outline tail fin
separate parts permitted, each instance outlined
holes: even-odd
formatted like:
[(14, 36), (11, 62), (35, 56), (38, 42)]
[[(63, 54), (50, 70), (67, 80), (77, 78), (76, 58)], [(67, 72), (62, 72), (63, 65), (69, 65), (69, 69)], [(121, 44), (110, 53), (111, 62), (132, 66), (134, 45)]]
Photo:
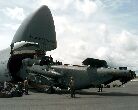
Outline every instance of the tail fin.
[(54, 23), (52, 15), (48, 7), (47, 6), (43, 6), (41, 7), (32, 14), (25, 19), (16, 32), (12, 41), (12, 45), (13, 44), (17, 42), (25, 41), (30, 42), (38, 43), (39, 47), (43, 50), (48, 51), (56, 49), (57, 45), (56, 39), (56, 35)]

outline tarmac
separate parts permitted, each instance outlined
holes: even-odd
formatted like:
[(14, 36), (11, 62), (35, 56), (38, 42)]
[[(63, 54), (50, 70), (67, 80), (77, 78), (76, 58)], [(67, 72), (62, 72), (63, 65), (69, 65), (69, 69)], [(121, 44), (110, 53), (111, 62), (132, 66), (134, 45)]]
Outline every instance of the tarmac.
[(0, 110), (138, 110), (138, 81), (134, 81), (126, 84), (122, 87), (108, 88), (104, 88), (102, 93), (98, 93), (97, 91), (98, 89), (97, 88), (93, 88), (87, 89), (81, 91), (77, 91), (76, 98), (70, 98), (70, 94), (67, 94), (63, 92), (62, 93), (52, 94), (40, 93), (33, 91), (29, 91), (29, 95), (23, 95), (23, 97), (4, 98), (0, 98)]

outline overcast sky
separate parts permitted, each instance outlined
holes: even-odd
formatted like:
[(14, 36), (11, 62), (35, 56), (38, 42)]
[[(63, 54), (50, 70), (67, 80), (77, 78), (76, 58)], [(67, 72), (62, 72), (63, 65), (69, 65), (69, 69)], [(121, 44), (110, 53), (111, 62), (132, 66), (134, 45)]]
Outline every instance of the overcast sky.
[(34, 11), (42, 5), (47, 5), (50, 9), (52, 13), (54, 19), (56, 31), (57, 41), (57, 49), (47, 53), (52, 55), (55, 59), (65, 62), (63, 63), (80, 64), (85, 58), (90, 57), (97, 58), (106, 60), (110, 66), (127, 66), (134, 70), (138, 70), (138, 22), (138, 0), (0, 0), (0, 50), (5, 48), (9, 46), (14, 35), (17, 29), (21, 23), (24, 18), (32, 12)]

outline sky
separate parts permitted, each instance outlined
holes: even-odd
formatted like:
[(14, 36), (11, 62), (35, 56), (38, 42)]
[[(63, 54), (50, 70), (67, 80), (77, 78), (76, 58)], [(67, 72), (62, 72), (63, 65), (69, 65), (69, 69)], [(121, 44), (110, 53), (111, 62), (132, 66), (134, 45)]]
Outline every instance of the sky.
[(52, 55), (55, 60), (63, 61), (63, 63), (74, 64), (82, 64), (81, 62), (87, 58), (96, 58), (106, 60), (109, 66), (113, 67), (126, 66), (133, 70), (138, 71), (138, 29), (138, 8), (137, 3), (138, 5), (138, 0), (0, 0), (0, 50), (5, 48), (9, 46), (16, 31), (22, 22), (24, 18), (26, 18), (29, 14), (37, 9), (42, 5), (47, 5), (50, 9), (53, 16), (55, 26), (57, 42), (57, 49), (47, 52), (48, 55)]

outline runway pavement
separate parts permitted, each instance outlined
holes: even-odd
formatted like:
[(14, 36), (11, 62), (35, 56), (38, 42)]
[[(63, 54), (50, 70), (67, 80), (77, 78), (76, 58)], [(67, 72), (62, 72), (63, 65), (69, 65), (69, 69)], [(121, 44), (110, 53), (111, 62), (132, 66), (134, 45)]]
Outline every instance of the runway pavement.
[(81, 91), (78, 91), (75, 98), (74, 99), (70, 98), (70, 94), (64, 94), (66, 93), (58, 94), (48, 94), (44, 93), (30, 92), (30, 95), (24, 95), (23, 97), (5, 98), (0, 98), (0, 110), (138, 110), (138, 82), (129, 82), (129, 83), (124, 86), (125, 87), (108, 88), (104, 88), (103, 93), (98, 93), (97, 91), (98, 89), (97, 88), (93, 88)]

